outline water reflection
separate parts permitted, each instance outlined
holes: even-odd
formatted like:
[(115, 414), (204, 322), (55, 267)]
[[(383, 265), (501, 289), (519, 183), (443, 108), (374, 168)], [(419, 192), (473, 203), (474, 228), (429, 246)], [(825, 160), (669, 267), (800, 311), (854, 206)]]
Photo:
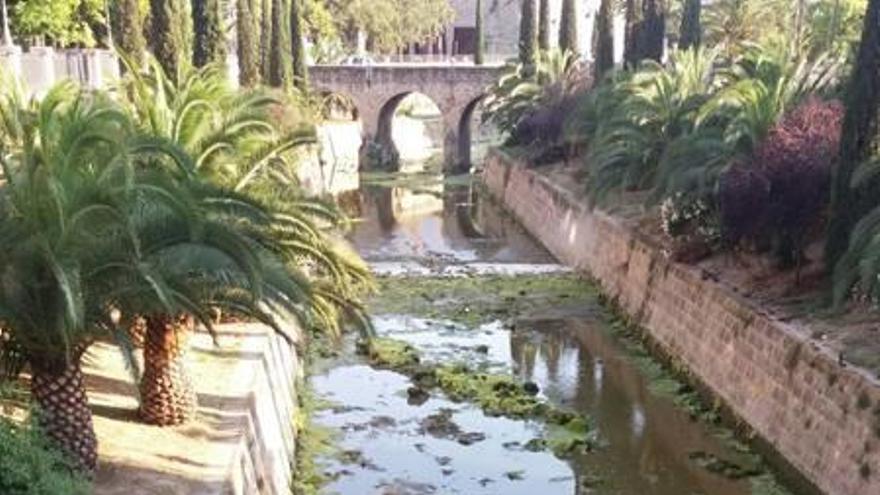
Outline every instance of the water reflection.
[[(752, 493), (748, 479), (734, 480), (712, 472), (691, 459), (694, 453), (744, 466), (752, 460), (717, 436), (710, 427), (695, 421), (670, 398), (653, 393), (647, 377), (606, 330), (604, 311), (590, 295), (540, 312), (540, 317), (516, 321), (513, 329), (499, 321), (475, 328), (407, 315), (374, 315), (378, 333), (407, 341), (419, 349), (425, 361), (444, 363), (465, 361), (492, 371), (514, 373), (521, 379), (537, 383), (544, 398), (588, 414), (594, 421), (603, 447), (562, 462), (546, 452), (527, 452), (521, 445), (540, 434), (540, 424), (488, 417), (471, 404), (452, 403), (439, 393), (420, 405), (407, 402), (408, 378), (366, 366), (350, 355), (312, 377), (312, 384), (320, 396), (340, 406), (320, 413), (316, 421), (342, 430), (341, 447), (348, 455), (323, 461), (329, 473), (336, 477), (327, 490), (347, 495), (455, 493), (465, 494), (748, 495)], [(340, 203), (358, 222), (349, 239), (358, 251), (371, 262), (415, 260), (420, 263), (460, 264), (464, 269), (487, 261), (513, 267), (515, 263), (551, 264), (554, 259), (470, 182), (442, 180), (400, 181), (398, 176), (387, 185), (373, 184), (339, 198)], [(469, 445), (426, 433), (424, 423), (429, 417), (445, 414), (464, 432), (485, 433), (485, 439)]]
[(342, 201), (351, 217), (357, 218), (358, 226), (350, 236), (350, 240), (359, 252), (369, 261), (389, 261), (434, 259), (452, 263), (464, 263), (478, 261), (532, 263), (554, 263), (552, 257), (526, 234), (520, 227), (495, 204), (482, 195), (479, 188), (470, 183), (449, 185), (438, 176), (417, 186), (399, 187), (375, 185), (363, 187), (360, 191), (346, 195)]
[(693, 453), (708, 453), (731, 462), (744, 464), (750, 461), (743, 454), (732, 449), (710, 431), (710, 427), (695, 421), (671, 399), (653, 394), (649, 389), (650, 384), (621, 348), (601, 327), (601, 322), (588, 316), (556, 320), (538, 320), (517, 324), (517, 330), (511, 336), (511, 358), (515, 370), (522, 379), (536, 381), (550, 399), (588, 413), (593, 417), (604, 447), (595, 453), (577, 457), (571, 464), (579, 476), (600, 476), (604, 481), (598, 493), (673, 495), (687, 494), (738, 495), (752, 493), (748, 481), (729, 479), (709, 471), (690, 459)]

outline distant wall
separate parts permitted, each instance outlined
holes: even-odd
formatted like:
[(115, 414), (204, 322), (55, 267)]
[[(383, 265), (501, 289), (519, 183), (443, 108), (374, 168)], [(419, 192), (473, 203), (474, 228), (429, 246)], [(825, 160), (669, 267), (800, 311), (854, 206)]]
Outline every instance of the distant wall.
[(852, 367), (842, 367), (833, 356), (787, 323), (779, 320), (701, 273), (698, 268), (670, 261), (655, 244), (616, 218), (587, 207), (586, 203), (540, 174), (493, 150), (487, 161), (482, 179), (489, 189), (535, 237), (563, 262), (594, 277), (608, 296), (617, 300), (620, 305), (666, 353), (684, 366), (808, 480), (828, 495), (880, 495), (880, 385), (876, 379)]
[(117, 58), (112, 51), (95, 49), (76, 49), (56, 50), (50, 47), (33, 47), (24, 52), (18, 47), (12, 47), (0, 47), (0, 67), (17, 76), (24, 84), (26, 90), (33, 95), (42, 95), (57, 82), (67, 79), (78, 82), (87, 87), (100, 88), (119, 78), (119, 67)]

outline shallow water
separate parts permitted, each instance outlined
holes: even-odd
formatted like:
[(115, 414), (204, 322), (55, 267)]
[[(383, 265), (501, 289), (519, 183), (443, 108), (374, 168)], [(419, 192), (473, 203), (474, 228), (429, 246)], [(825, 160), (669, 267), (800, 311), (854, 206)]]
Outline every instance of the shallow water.
[[(324, 492), (346, 494), (544, 494), (715, 495), (780, 494), (769, 474), (735, 479), (716, 472), (723, 467), (742, 469), (755, 465), (755, 457), (742, 449), (724, 430), (697, 421), (668, 394), (660, 393), (628, 349), (608, 329), (608, 315), (589, 289), (563, 304), (473, 326), (409, 314), (374, 314), (378, 334), (409, 342), (420, 351), (424, 362), (447, 363), (465, 362), (473, 368), (512, 374), (538, 385), (540, 397), (591, 416), (600, 447), (562, 461), (549, 452), (531, 452), (523, 446), (546, 432), (542, 423), (485, 416), (477, 405), (453, 402), (437, 391), (424, 404), (408, 399), (409, 378), (391, 371), (373, 369), (354, 355), (351, 341), (344, 344), (339, 357), (319, 363), (310, 379), (316, 395), (332, 404), (316, 414), (315, 422), (337, 430), (339, 452), (319, 460), (330, 480)], [(442, 274), (479, 278), (487, 273), (555, 277), (562, 268), (509, 218), (471, 186), (435, 189), (424, 199), (417, 192), (373, 186), (358, 197), (361, 220), (349, 238), (366, 259), (392, 277), (421, 277)]]

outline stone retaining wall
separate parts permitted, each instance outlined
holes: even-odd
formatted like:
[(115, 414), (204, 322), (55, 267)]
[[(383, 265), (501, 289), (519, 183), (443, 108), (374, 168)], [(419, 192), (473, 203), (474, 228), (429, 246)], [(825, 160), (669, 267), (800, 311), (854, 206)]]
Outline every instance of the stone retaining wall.
[[(296, 411), (296, 380), (303, 372), (295, 347), (264, 325), (254, 323), (223, 324), (217, 327), (219, 347), (215, 345), (206, 333), (196, 333), (192, 341), (189, 369), (199, 397), (199, 410), (195, 421), (176, 427), (162, 428), (145, 425), (136, 418), (136, 389), (117, 349), (113, 345), (100, 343), (91, 348), (85, 360), (86, 379), (99, 442), (99, 465), (95, 481), (95, 495), (166, 494), (215, 495), (290, 494), (295, 448), (294, 415)], [(298, 335), (296, 325), (287, 325), (288, 334)]]
[(700, 269), (669, 261), (655, 244), (607, 214), (587, 208), (584, 202), (540, 175), (496, 151), (490, 153), (482, 178), (488, 188), (559, 260), (594, 277), (609, 297), (615, 298), (622, 309), (630, 315), (665, 352), (682, 364), (810, 482), (827, 495), (880, 495), (880, 384), (856, 368), (839, 366), (836, 358), (787, 324), (769, 317), (764, 311), (704, 275)]

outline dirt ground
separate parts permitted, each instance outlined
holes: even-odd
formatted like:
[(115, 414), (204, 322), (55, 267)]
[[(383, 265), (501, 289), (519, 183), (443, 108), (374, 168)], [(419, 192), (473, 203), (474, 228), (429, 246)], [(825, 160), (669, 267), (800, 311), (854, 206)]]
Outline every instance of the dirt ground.
[[(741, 250), (731, 253), (715, 253), (695, 263), (709, 276), (762, 307), (777, 319), (787, 322), (817, 343), (829, 349), (845, 363), (863, 368), (873, 377), (880, 378), (880, 311), (863, 304), (852, 304), (842, 312), (831, 312), (828, 303), (828, 290), (829, 278), (822, 262), (823, 242), (815, 241), (806, 250), (807, 260), (801, 268), (799, 282), (795, 270), (780, 270), (769, 257)], [(638, 193), (625, 193), (612, 199), (606, 209), (643, 233), (659, 246), (671, 251), (670, 242), (661, 230), (659, 208), (646, 208), (642, 205), (643, 195)], [(584, 186), (578, 175), (579, 166), (560, 164), (540, 168), (541, 172), (563, 187), (583, 198)]]

